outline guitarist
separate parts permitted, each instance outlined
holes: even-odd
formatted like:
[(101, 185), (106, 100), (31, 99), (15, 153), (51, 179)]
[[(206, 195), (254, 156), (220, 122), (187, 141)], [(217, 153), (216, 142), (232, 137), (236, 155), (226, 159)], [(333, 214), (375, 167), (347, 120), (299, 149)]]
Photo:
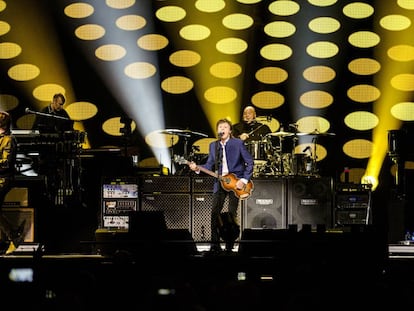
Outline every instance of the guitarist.
[[(209, 154), (206, 162), (202, 167), (209, 170), (214, 171), (220, 176), (224, 176), (228, 174), (233, 174), (237, 177), (236, 188), (243, 189), (249, 182), (252, 177), (254, 164), (253, 158), (247, 149), (243, 141), (238, 138), (232, 137), (232, 125), (230, 121), (226, 119), (221, 119), (216, 122), (216, 127), (218, 135), (218, 140), (209, 144)], [(211, 217), (211, 242), (210, 251), (215, 253), (221, 251), (220, 243), (219, 218), (224, 206), (226, 195), (229, 199), (228, 212), (232, 219), (237, 220), (237, 211), (239, 203), (239, 197), (232, 191), (228, 191), (221, 186), (219, 177), (214, 184)], [(232, 252), (234, 244), (234, 240), (226, 240), (226, 252)], [(199, 173), (200, 169), (196, 163), (190, 161), (189, 166), (192, 171)]]

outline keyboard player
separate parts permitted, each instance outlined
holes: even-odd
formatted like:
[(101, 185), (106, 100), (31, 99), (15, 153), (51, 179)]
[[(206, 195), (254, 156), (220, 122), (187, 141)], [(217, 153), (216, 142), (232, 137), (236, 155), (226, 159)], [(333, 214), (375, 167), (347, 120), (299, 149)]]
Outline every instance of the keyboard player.
[[(55, 204), (60, 205), (64, 204), (66, 195), (71, 196), (77, 186), (75, 180), (77, 180), (79, 167), (78, 159), (72, 149), (73, 145), (72, 137), (67, 137), (69, 134), (74, 133), (73, 128), (74, 122), (70, 118), (68, 113), (63, 107), (65, 103), (65, 97), (61, 92), (53, 95), (51, 103), (42, 109), (41, 112), (36, 114), (36, 118), (33, 127), (34, 130), (38, 130), (40, 134), (51, 135), (57, 134), (59, 137), (54, 144), (42, 146), (49, 147), (39, 151), (39, 156), (38, 171), (40, 175), (47, 176), (47, 186), (52, 200)], [(66, 194), (63, 197), (62, 193)]]
[(66, 110), (64, 109), (65, 99), (64, 95), (62, 93), (58, 93), (53, 95), (51, 103), (40, 111), (42, 114), (36, 114), (36, 118), (32, 129), (38, 130), (42, 133), (59, 133), (67, 131), (72, 131), (74, 123), (70, 118)]

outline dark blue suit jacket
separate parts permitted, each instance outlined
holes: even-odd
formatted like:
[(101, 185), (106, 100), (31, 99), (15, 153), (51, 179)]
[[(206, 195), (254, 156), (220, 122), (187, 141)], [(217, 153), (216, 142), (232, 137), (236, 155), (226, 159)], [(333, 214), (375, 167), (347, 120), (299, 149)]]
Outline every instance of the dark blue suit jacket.
[[(249, 181), (252, 178), (254, 165), (254, 161), (252, 156), (247, 149), (243, 141), (237, 138), (231, 137), (227, 142), (225, 146), (226, 150), (226, 156), (229, 172), (235, 174), (239, 179), (244, 178)], [(220, 141), (215, 141), (209, 144), (209, 154), (206, 163), (202, 166), (207, 169), (211, 171), (215, 172), (216, 156), (216, 152), (217, 144), (219, 144), (219, 148), (221, 148)], [(220, 185), (217, 180), (214, 185), (214, 193), (218, 191)], [(220, 162), (219, 173), (221, 175), (221, 164)], [(223, 155), (220, 151), (219, 156)]]

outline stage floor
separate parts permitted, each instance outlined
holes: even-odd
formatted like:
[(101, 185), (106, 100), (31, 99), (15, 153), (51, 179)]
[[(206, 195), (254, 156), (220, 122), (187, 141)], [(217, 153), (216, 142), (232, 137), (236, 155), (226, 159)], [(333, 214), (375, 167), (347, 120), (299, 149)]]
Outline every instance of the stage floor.
[[(350, 248), (344, 249), (344, 254), (333, 245), (321, 248), (316, 244), (317, 253), (306, 245), (284, 248), (282, 252), (266, 253), (267, 246), (251, 244), (249, 248), (236, 248), (230, 253), (209, 254), (207, 243), (196, 244), (196, 252), (190, 253), (175, 248), (159, 249), (149, 253), (144, 250), (122, 250), (108, 256), (95, 253), (63, 253), (49, 254), (38, 249), (32, 252), (27, 250), (0, 257), (0, 282), (2, 286), (2, 294), (7, 295), (9, 301), (18, 301), (21, 308), (38, 307), (47, 310), (91, 309), (98, 310), (113, 310), (117, 308), (129, 308), (147, 310), (173, 309), (188, 310), (264, 310), (276, 308), (283, 311), (314, 307), (320, 310), (365, 310), (383, 307), (413, 307), (412, 294), (414, 290), (414, 245), (388, 245), (387, 258), (374, 258), (368, 254), (373, 250), (368, 245), (367, 252), (361, 252), (360, 247), (351, 253)], [(29, 249), (35, 247), (35, 243), (23, 245)]]

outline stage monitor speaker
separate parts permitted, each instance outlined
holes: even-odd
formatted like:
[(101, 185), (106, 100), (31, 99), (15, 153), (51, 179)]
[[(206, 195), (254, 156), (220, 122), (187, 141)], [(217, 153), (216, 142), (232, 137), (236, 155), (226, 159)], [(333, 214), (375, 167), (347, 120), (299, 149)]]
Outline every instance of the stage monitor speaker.
[(291, 234), (288, 229), (254, 229), (248, 228), (243, 231), (239, 247), (239, 254), (243, 256), (265, 256), (263, 257), (272, 256), (280, 256), (286, 252), (289, 240), (289, 235)]
[(189, 256), (197, 254), (197, 248), (195, 243), (189, 230), (185, 229), (170, 229), (166, 231), (166, 236), (163, 247), (163, 251), (167, 251), (169, 255), (177, 257)]
[(129, 219), (129, 226), (128, 231), (132, 239), (160, 240), (164, 238), (167, 230), (167, 226), (164, 215), (164, 211), (132, 211), (128, 213)]
[(244, 228), (261, 229), (279, 229), (286, 228), (286, 183), (285, 179), (253, 179), (254, 187), (252, 194), (248, 199), (243, 201), (244, 222), (243, 225)]
[(314, 230), (319, 225), (324, 225), (327, 229), (333, 227), (332, 211), (333, 207), (333, 182), (331, 177), (323, 177), (319, 178), (315, 177), (296, 177), (288, 180), (288, 210), (287, 214), (288, 218), (288, 225), (298, 225), (299, 228), (304, 225), (311, 225)]
[(143, 194), (141, 197), (141, 211), (163, 211), (165, 219), (167, 225), (167, 229), (184, 229), (191, 230), (191, 195), (182, 193), (172, 194), (156, 194)]

